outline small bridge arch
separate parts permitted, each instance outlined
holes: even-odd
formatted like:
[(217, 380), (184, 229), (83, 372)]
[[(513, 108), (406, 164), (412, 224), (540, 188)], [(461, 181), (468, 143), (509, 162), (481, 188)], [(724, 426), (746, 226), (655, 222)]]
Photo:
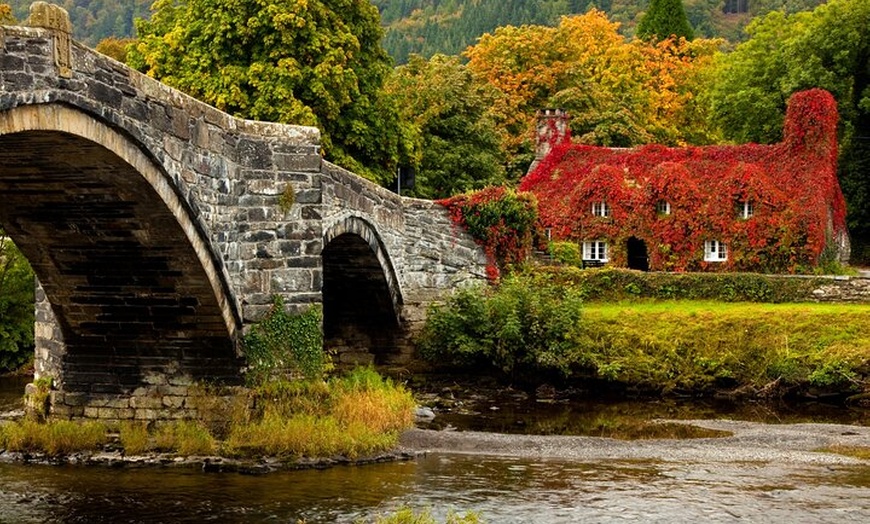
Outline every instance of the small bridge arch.
[[(322, 297), (324, 312), (324, 331), (326, 348), (338, 351), (339, 358), (351, 362), (357, 362), (380, 357), (382, 352), (394, 351), (402, 331), (402, 291), (392, 260), (376, 227), (365, 219), (355, 216), (347, 216), (327, 228), (324, 234), (324, 248), (322, 253), (323, 275)], [(377, 354), (370, 354), (369, 349), (377, 349)]]

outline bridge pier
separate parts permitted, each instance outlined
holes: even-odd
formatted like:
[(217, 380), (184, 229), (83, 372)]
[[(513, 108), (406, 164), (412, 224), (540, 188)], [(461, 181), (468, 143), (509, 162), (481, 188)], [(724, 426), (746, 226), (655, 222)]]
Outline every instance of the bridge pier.
[(486, 255), (465, 232), (455, 228), (444, 209), (436, 203), (401, 197), (321, 159), (318, 129), (241, 120), (214, 109), (67, 38), (67, 27), (0, 26), (0, 223), (33, 267), (41, 284), (36, 307), (36, 376), (52, 379), (51, 410), (54, 416), (145, 420), (191, 416), (191, 388), (198, 383), (241, 384), (246, 360), (240, 337), (268, 311), (277, 294), (291, 311), (324, 304), (326, 340), (345, 350), (337, 356), (340, 364), (364, 361), (406, 365), (413, 359), (409, 340), (429, 304), (457, 287), (485, 280)]

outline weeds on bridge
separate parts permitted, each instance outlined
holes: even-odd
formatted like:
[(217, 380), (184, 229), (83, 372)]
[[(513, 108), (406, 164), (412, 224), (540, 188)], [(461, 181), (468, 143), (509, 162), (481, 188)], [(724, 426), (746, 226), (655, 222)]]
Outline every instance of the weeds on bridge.
[(319, 306), (312, 306), (302, 313), (293, 314), (286, 311), (283, 298), (275, 295), (271, 310), (242, 340), (248, 364), (247, 379), (250, 385), (262, 384), (277, 377), (301, 375), (308, 379), (320, 378), (332, 368), (331, 359), (323, 350), (322, 311)]

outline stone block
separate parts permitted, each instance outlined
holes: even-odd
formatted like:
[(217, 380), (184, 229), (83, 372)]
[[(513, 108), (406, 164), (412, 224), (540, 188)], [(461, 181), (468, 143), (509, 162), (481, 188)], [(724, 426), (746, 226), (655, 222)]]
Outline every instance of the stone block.
[(146, 409), (157, 409), (163, 407), (163, 402), (161, 397), (157, 396), (146, 396), (144, 397), (132, 397), (129, 403), (130, 407), (137, 410)]

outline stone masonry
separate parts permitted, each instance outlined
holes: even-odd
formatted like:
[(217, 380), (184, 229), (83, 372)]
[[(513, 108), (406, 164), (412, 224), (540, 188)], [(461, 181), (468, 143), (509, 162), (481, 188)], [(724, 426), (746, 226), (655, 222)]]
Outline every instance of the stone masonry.
[(240, 384), (245, 359), (238, 340), (247, 326), (263, 317), (278, 294), (292, 310), (323, 303), (327, 343), (344, 351), (339, 362), (373, 361), (401, 364), (409, 359), (407, 336), (424, 317), (426, 306), (450, 290), (485, 278), (485, 256), (471, 238), (453, 226), (444, 210), (436, 203), (400, 197), (321, 159), (318, 129), (235, 119), (69, 39), (68, 20), (61, 9), (37, 2), (32, 9), (31, 24), (48, 27), (0, 27), (0, 223), (30, 261), (37, 275), (36, 376), (53, 378), (52, 411), (55, 416), (150, 420), (190, 415), (189, 388), (199, 381)]

